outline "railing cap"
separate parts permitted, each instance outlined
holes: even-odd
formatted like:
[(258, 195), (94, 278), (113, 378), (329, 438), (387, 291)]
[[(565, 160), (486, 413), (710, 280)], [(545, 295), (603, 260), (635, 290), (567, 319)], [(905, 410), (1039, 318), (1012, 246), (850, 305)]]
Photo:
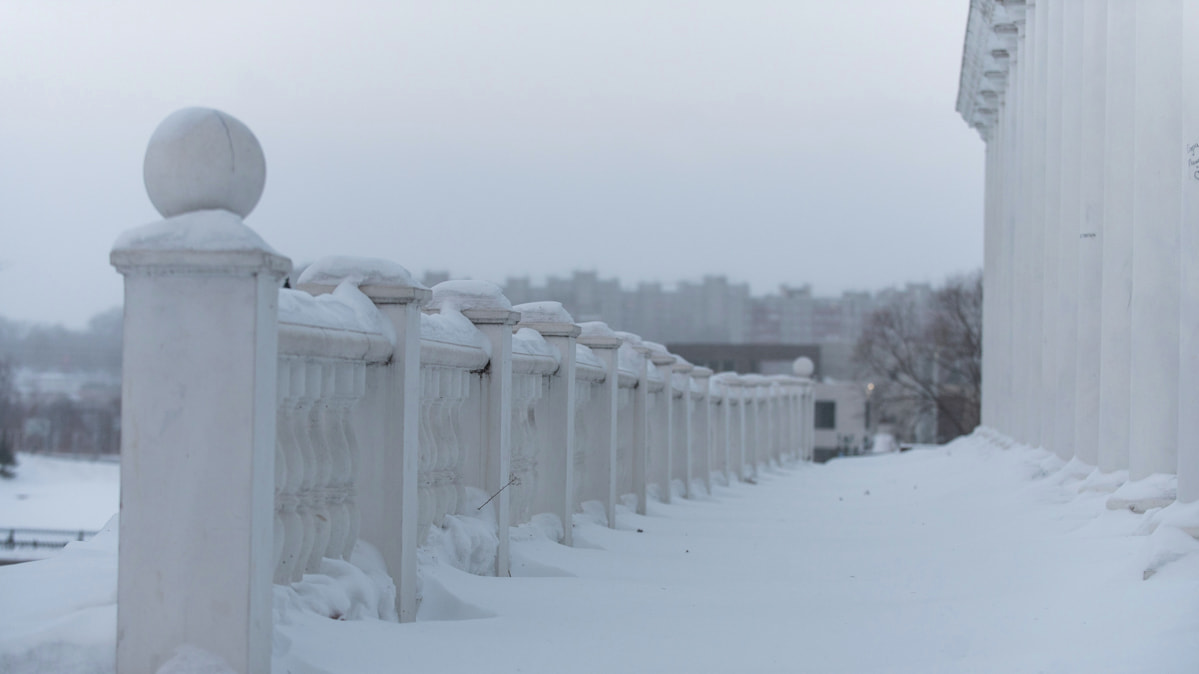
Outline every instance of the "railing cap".
[(186, 213), (125, 231), (118, 237), (110, 254), (110, 263), (124, 274), (139, 269), (167, 269), (177, 272), (199, 269), (207, 270), (220, 269), (233, 274), (255, 273), (265, 270), (278, 276), (280, 280), (291, 270), (291, 261), (274, 250), (256, 233), (244, 224), (240, 216), (226, 210), (204, 210)]
[(413, 277), (407, 269), (392, 261), (376, 258), (345, 256), (326, 256), (311, 264), (299, 277), (296, 287), (315, 296), (331, 293), (341, 282), (349, 281), (376, 304), (401, 304), (412, 303), (423, 304), (431, 298), (431, 291)]
[(619, 337), (626, 343), (644, 353), (641, 349), (645, 349), (644, 344), (644, 340), (637, 334), (625, 331), (615, 331), (615, 335)]
[(521, 317), (517, 327), (532, 329), (547, 337), (577, 337), (582, 329), (574, 323), (573, 318), (560, 302), (552, 301), (541, 301), (521, 304), (512, 308), (520, 313)]
[(579, 337), (579, 342), (591, 348), (610, 349), (618, 348), (623, 344), (623, 340), (605, 323), (601, 321), (589, 321), (580, 323), (581, 333)]
[(642, 345), (650, 350), (651, 356), (651, 362), (656, 366), (673, 365), (679, 358), (674, 355), (669, 353), (664, 345), (648, 340), (644, 340)]
[(448, 308), (459, 311), (474, 323), (481, 324), (506, 324), (515, 325), (520, 319), (520, 313), (513, 310), (513, 307), (498, 285), (487, 281), (473, 280), (452, 280), (437, 284), (432, 289), (432, 300), (428, 305), (429, 310), (439, 310)]
[(714, 373), (712, 369), (706, 367), (700, 366), (696, 366), (691, 372), (691, 376), (695, 378), (706, 378), (711, 377)]

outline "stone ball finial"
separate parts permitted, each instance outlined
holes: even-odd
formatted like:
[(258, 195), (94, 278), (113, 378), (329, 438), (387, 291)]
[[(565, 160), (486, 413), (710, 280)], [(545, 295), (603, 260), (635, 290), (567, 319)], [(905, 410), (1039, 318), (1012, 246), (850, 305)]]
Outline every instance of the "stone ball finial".
[(159, 213), (168, 218), (188, 212), (211, 209), (224, 209), (245, 218), (254, 208), (263, 193), (266, 171), (264, 154), (258, 140), (246, 125), (226, 113), (208, 108), (191, 107), (176, 111), (161, 122), (150, 139), (144, 161), (144, 181), (149, 198)]
[(814, 370), (814, 365), (811, 359), (807, 357), (798, 357), (793, 364), (793, 371), (796, 376), (807, 378), (811, 376)]

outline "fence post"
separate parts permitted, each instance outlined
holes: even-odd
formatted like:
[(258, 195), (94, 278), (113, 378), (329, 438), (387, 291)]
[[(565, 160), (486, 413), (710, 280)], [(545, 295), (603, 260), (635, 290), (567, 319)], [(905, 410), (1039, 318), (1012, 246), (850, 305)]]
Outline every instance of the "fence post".
[(491, 497), (496, 512), (498, 545), (495, 567), (497, 577), (507, 577), (509, 573), (509, 496), (507, 488), (511, 479), (511, 433), (512, 345), (513, 329), (520, 317), (497, 285), (482, 281), (454, 280), (437, 284), (432, 290), (433, 299), (428, 307), (439, 310), (444, 306), (454, 306), (483, 333), (491, 345), (490, 361), (482, 380), (480, 415), (482, 488)]
[(748, 409), (750, 389), (743, 375), (737, 376), (729, 381), (734, 388), (738, 402), (738, 449), (736, 458), (738, 462), (737, 471), (739, 480), (744, 482), (749, 480), (749, 476), (746, 470), (747, 460), (749, 454), (747, 446), (749, 437), (747, 425), (751, 420)]
[(376, 395), (363, 401), (362, 417), (371, 428), (366, 429), (372, 441), (361, 444), (355, 480), (361, 516), (360, 537), (378, 548), (396, 585), (396, 609), (401, 622), (415, 621), (416, 614), (418, 521), (419, 416), (420, 406), (420, 308), (430, 300), (431, 291), (415, 280), (405, 268), (390, 261), (366, 258), (330, 257), (320, 259), (305, 270), (298, 281), (297, 288), (315, 296), (332, 292), (342, 280), (351, 279), (389, 321), (395, 333), (396, 340), (392, 360), (379, 369)]
[(242, 222), (260, 198), (265, 180), (265, 161), (258, 140), (243, 123), (214, 109), (188, 108), (169, 115), (151, 136), (143, 169), (148, 195), (165, 220), (124, 232), (115, 244), (109, 260), (125, 278), (122, 402), (122, 453), (116, 670), (128, 674), (155, 671), (182, 645), (191, 644), (223, 658), (233, 670), (245, 673), (269, 671), (271, 650), (278, 288), (292, 265)]
[[(691, 487), (692, 456), (693, 446), (692, 418), (691, 401), (692, 397), (690, 373), (696, 367), (679, 356), (672, 368), (672, 372), (682, 375), (683, 389), (680, 399), (679, 419), (675, 419), (675, 427), (681, 432), (674, 439), (672, 454), (679, 450), (673, 461), (671, 479), (681, 473), (683, 485), (683, 498), (688, 499), (692, 498)], [(673, 382), (673, 376), (669, 381)]]
[(582, 332), (577, 342), (591, 349), (604, 365), (606, 372), (602, 394), (595, 407), (598, 419), (594, 427), (598, 430), (595, 441), (597, 465), (588, 467), (588, 478), (596, 481), (590, 488), (599, 495), (604, 505), (609, 528), (615, 528), (616, 480), (616, 456), (618, 444), (617, 412), (619, 385), (618, 349), (623, 342), (605, 323), (595, 321), (581, 324)]
[(651, 352), (651, 362), (657, 368), (663, 379), (662, 403), (657, 422), (660, 430), (658, 434), (660, 446), (657, 451), (661, 452), (660, 460), (656, 464), (660, 473), (650, 478), (660, 484), (660, 501), (667, 504), (671, 503), (671, 484), (673, 437), (673, 404), (672, 367), (677, 358), (668, 352), (663, 345), (652, 342), (642, 342)]
[(640, 515), (647, 515), (649, 454), (649, 428), (648, 405), (649, 369), (652, 351), (642, 343), (639, 337), (631, 335), (634, 340), (634, 348), (641, 356), (634, 407), (635, 411), (634, 429), (632, 481), (637, 501), (636, 513)]
[(814, 365), (810, 358), (800, 357), (793, 362), (792, 371), (800, 381), (799, 410), (800, 456), (801, 460), (812, 461), (813, 457), (814, 410), (813, 387), (811, 377), (814, 371)]
[(692, 378), (698, 381), (699, 387), (702, 391), (699, 395), (696, 404), (695, 430), (692, 435), (694, 452), (707, 493), (711, 495), (711, 488), (710, 427), (710, 377), (714, 374), (711, 369), (704, 367), (696, 367), (691, 373)]
[(573, 457), (575, 422), (576, 341), (581, 329), (559, 302), (536, 302), (513, 307), (522, 314), (519, 326), (535, 329), (560, 355), (559, 369), (549, 377), (547, 390), (542, 402), (549, 418), (539, 426), (539, 431), (545, 434), (541, 493), (535, 497), (533, 512), (550, 512), (560, 517), (563, 527), (563, 545), (573, 546), (572, 522), (574, 510), (574, 462)]

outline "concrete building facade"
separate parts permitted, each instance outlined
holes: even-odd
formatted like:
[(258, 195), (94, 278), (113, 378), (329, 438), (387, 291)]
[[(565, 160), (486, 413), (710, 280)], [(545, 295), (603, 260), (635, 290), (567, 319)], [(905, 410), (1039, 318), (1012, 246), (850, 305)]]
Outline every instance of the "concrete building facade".
[(1199, 3), (1168, 0), (971, 0), (957, 109), (986, 142), (983, 423), (1027, 445), (1041, 446), (1114, 477), (1110, 506), (1141, 508), (1199, 501), (1199, 380), (1195, 376), (1199, 363), (1199, 169), (1199, 86), (1199, 53)]

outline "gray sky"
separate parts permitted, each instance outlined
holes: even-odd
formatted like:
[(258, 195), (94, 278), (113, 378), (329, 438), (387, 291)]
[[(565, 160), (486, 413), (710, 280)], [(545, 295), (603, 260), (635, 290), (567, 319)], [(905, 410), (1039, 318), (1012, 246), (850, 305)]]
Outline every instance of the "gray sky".
[(763, 0), (467, 2), (458, 0), (391, 2), (85, 2), (0, 0), (0, 316), (75, 325), (121, 300), (121, 278), (108, 264), (108, 250), (121, 230), (158, 219), (141, 186), (142, 157), (152, 129), (170, 112), (192, 104), (220, 108), (245, 122), (261, 140), (268, 161), (266, 193), (247, 223), (297, 263), (330, 253), (387, 257), (419, 274), (430, 268), (501, 282), (509, 275), (545, 276), (584, 267), (624, 281), (693, 279), (720, 272), (760, 293), (809, 281), (821, 295), (947, 276), (981, 266), (983, 143), (953, 112), (968, 0)]

